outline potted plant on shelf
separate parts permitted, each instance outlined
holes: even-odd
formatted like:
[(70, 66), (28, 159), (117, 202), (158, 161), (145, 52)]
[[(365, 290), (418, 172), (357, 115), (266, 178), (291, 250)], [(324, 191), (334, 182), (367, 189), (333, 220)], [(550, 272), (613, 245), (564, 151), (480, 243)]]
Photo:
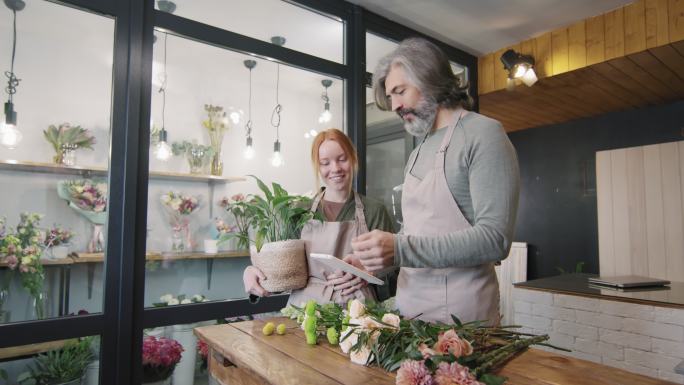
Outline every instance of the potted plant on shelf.
[[(257, 176), (249, 175), (255, 179), (259, 188), (263, 192), (264, 197), (256, 195), (249, 200), (239, 202), (238, 206), (251, 218), (249, 223), (254, 235), (254, 240), (250, 239), (250, 254), (252, 264), (263, 272), (266, 278), (261, 284), (267, 290), (271, 292), (278, 292), (301, 288), (306, 285), (308, 278), (308, 267), (306, 259), (304, 241), (299, 239), (302, 228), (310, 220), (315, 218), (321, 220), (320, 216), (309, 211), (310, 199), (302, 196), (291, 195), (278, 184), (272, 182), (272, 191)], [(236, 235), (226, 233), (225, 237), (231, 237)]]
[(88, 130), (78, 126), (72, 126), (68, 123), (63, 123), (58, 127), (54, 125), (50, 125), (47, 130), (43, 131), (45, 139), (53, 146), (56, 154), (53, 158), (53, 162), (60, 165), (73, 166), (75, 163), (75, 151), (80, 148), (85, 148), (93, 150), (92, 145), (96, 143), (95, 137)]
[(176, 366), (181, 360), (181, 355), (184, 350), (182, 346), (175, 340), (163, 337), (145, 336), (143, 340), (142, 355), (143, 378), (142, 382), (148, 384), (168, 384), (170, 378)]
[(48, 252), (47, 254), (48, 258), (55, 259), (66, 258), (69, 252), (70, 242), (74, 235), (74, 233), (68, 230), (62, 228), (56, 225), (54, 225), (46, 234), (44, 244)]
[(86, 368), (92, 359), (91, 345), (92, 337), (86, 337), (78, 340), (68, 342), (60, 349), (51, 351), (40, 355), (35, 359), (33, 367), (29, 367), (29, 372), (20, 376), (19, 383), (33, 383), (37, 385), (73, 385), (80, 384), (85, 374)]
[(213, 156), (214, 152), (213, 147), (199, 144), (194, 139), (191, 143), (187, 141), (177, 142), (172, 143), (172, 153), (176, 156), (185, 155), (189, 165), (191, 174), (202, 174), (207, 161)]

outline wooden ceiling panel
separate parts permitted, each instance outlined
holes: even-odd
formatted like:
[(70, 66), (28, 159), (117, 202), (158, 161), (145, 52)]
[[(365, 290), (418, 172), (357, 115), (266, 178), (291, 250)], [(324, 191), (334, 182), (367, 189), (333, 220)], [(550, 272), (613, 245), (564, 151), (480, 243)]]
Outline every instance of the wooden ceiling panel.
[(614, 111), (659, 104), (684, 99), (684, 41), (657, 47), (553, 76), (541, 79), (532, 88), (520, 84), (512, 91), (500, 90), (480, 95), (480, 112), (502, 122), (505, 128), (509, 132), (545, 125), (555, 124)]

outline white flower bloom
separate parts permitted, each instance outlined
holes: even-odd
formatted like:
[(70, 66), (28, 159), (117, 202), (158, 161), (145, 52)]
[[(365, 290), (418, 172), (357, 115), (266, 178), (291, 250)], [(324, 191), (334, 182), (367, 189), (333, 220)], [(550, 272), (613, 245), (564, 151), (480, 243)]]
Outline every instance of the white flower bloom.
[(359, 321), (361, 322), (360, 327), (363, 329), (371, 330), (385, 327), (384, 325), (370, 317), (366, 316), (368, 317), (364, 317)]
[(160, 301), (168, 304), (173, 298), (174, 300), (174, 296), (170, 294), (166, 294), (160, 297)]
[(171, 306), (174, 305), (178, 305), (180, 303), (177, 298), (173, 298), (166, 303)]
[(180, 304), (189, 304), (193, 302), (191, 300), (186, 298), (187, 299), (183, 299), (181, 302), (180, 300)]
[(358, 318), (365, 314), (365, 306), (362, 302), (357, 299), (354, 299), (351, 304), (350, 307), (349, 313), (352, 318)]
[(195, 302), (203, 302), (205, 298), (203, 295), (196, 294), (192, 296), (192, 301)]
[(390, 313), (386, 313), (382, 318), (382, 322), (391, 325), (396, 328), (398, 328), (400, 323), (400, 319), (398, 315)]
[(361, 365), (366, 365), (367, 362), (372, 353), (369, 347), (367, 346), (363, 346), (360, 350), (356, 351), (352, 351), (350, 354), (350, 358), (353, 363)]
[[(354, 333), (354, 329), (350, 328), (341, 333), (339, 345), (344, 354), (349, 353), (350, 349), (357, 343), (358, 339), (358, 334)], [(346, 335), (352, 333), (352, 334), (345, 338)]]

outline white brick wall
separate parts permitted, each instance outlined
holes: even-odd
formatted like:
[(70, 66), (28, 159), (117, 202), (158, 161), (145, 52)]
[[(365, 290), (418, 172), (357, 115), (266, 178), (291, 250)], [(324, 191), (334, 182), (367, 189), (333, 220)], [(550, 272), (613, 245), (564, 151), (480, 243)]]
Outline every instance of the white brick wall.
[(637, 304), (515, 288), (513, 292), (515, 324), (522, 325), (521, 331), (537, 334), (549, 334), (551, 344), (573, 350), (569, 353), (551, 349), (553, 352), (604, 364), (640, 374), (677, 383), (684, 384), (684, 376), (674, 372), (674, 367), (684, 360), (684, 309), (666, 308)]

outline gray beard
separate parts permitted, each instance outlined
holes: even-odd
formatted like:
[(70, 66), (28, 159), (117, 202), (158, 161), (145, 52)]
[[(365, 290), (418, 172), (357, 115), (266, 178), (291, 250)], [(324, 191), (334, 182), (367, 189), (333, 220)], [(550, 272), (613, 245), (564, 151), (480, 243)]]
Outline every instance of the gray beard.
[(409, 134), (416, 137), (423, 137), (432, 130), (436, 118), (438, 107), (437, 103), (425, 100), (422, 100), (415, 110), (415, 117), (412, 122), (406, 121), (404, 123), (404, 127)]

